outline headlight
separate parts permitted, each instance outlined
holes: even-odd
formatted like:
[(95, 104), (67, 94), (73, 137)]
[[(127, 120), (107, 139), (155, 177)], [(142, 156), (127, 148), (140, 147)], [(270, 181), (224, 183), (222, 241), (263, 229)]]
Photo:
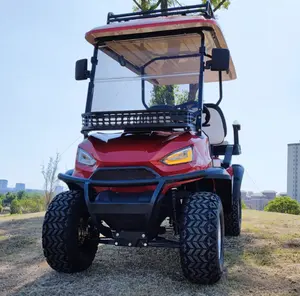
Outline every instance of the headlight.
[(77, 161), (82, 164), (89, 166), (92, 166), (96, 164), (96, 160), (88, 153), (82, 149), (80, 148), (78, 148), (77, 155)]
[(191, 147), (188, 147), (172, 153), (165, 157), (162, 161), (164, 163), (168, 165), (173, 165), (187, 163), (191, 162), (193, 158), (193, 152)]

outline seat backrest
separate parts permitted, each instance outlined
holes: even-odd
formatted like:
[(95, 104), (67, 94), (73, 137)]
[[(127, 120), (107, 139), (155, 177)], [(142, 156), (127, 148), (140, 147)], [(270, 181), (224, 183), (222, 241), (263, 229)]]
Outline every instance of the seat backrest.
[[(224, 140), (227, 134), (227, 128), (225, 118), (223, 113), (219, 106), (215, 104), (210, 104), (205, 104), (205, 106), (209, 109), (211, 118), (209, 122), (208, 123), (209, 126), (202, 127), (203, 132), (209, 137), (210, 144), (213, 145), (220, 145)], [(204, 124), (205, 118), (205, 114), (202, 115), (204, 115), (203, 122)]]

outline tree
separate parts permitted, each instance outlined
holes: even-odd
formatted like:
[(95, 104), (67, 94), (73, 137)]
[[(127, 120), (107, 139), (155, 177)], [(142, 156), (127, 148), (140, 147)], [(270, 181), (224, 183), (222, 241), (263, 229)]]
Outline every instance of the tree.
[[(211, 0), (211, 3), (215, 11), (221, 8), (228, 9), (229, 5), (230, 7), (231, 1), (229, 0)], [(206, 3), (208, 1), (206, 0), (202, 0), (202, 3)]]
[[(166, 104), (171, 105), (180, 104), (184, 103), (188, 101), (192, 101), (196, 100), (196, 97), (199, 86), (198, 84), (189, 84), (189, 91), (178, 92), (175, 85), (159, 86), (154, 86), (151, 96), (150, 106), (155, 105)], [(133, 0), (135, 4), (133, 8), (134, 11), (145, 11), (157, 9), (159, 7), (164, 10), (171, 6), (182, 5), (179, 1), (175, 0)], [(215, 10), (217, 10), (221, 8), (228, 9), (230, 4), (230, 0), (212, 0), (211, 3)], [(206, 3), (208, 0), (202, 0), (202, 3)]]
[(7, 192), (5, 195), (4, 200), (3, 198), (2, 205), (5, 206), (10, 205), (14, 199), (17, 199), (17, 195), (11, 192)]
[(23, 189), (22, 191), (17, 192), (17, 199), (20, 200), (24, 198), (26, 198), (26, 193)]
[[(134, 6), (133, 10), (135, 11), (142, 10), (142, 11), (153, 10), (159, 8), (160, 5), (162, 9), (164, 9), (168, 6), (170, 7), (174, 6), (183, 5), (182, 1), (170, 0), (133, 0), (134, 4)], [(231, 0), (211, 0), (211, 3), (214, 9), (217, 10), (221, 8), (225, 9), (229, 9), (228, 8), (231, 3)], [(208, 1), (206, 0), (202, 0), (202, 3), (206, 3)]]
[(42, 171), (41, 171), (44, 178), (45, 202), (45, 205), (47, 209), (53, 197), (56, 185), (58, 180), (56, 175), (57, 173), (58, 165), (60, 160), (60, 156), (58, 152), (55, 157), (56, 158), (50, 157), (49, 160), (47, 167), (46, 168), (43, 164), (42, 167)]
[(166, 9), (164, 8), (170, 6), (175, 6), (177, 1), (175, 0), (133, 0), (134, 4), (133, 10), (136, 11), (140, 10), (143, 11), (154, 10), (159, 8), (160, 5), (162, 9)]
[(264, 210), (270, 212), (274, 212), (291, 214), (298, 215), (300, 214), (300, 204), (295, 200), (287, 196), (283, 196), (285, 197), (277, 197), (271, 201), (265, 206)]

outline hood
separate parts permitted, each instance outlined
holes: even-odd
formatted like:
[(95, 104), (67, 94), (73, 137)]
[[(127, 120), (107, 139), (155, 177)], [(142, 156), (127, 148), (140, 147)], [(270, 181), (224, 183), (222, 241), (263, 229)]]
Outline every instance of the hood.
[(92, 153), (93, 157), (105, 166), (120, 164), (125, 165), (142, 165), (156, 160), (160, 160), (168, 154), (174, 151), (192, 144), (194, 136), (188, 132), (153, 132), (149, 133), (137, 133), (133, 134), (127, 133), (95, 133), (89, 136), (88, 140), (92, 146), (90, 150)]

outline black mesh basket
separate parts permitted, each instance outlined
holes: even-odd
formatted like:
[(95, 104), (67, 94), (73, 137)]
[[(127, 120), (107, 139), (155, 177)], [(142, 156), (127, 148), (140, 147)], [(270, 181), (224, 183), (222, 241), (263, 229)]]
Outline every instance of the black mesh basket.
[(93, 112), (82, 114), (82, 124), (83, 122), (82, 132), (86, 132), (96, 130), (130, 130), (134, 129), (147, 130), (170, 130), (176, 128), (183, 128), (187, 130), (195, 130), (195, 116), (190, 112), (186, 110), (173, 110), (169, 111), (149, 110), (137, 110), (133, 111)]

